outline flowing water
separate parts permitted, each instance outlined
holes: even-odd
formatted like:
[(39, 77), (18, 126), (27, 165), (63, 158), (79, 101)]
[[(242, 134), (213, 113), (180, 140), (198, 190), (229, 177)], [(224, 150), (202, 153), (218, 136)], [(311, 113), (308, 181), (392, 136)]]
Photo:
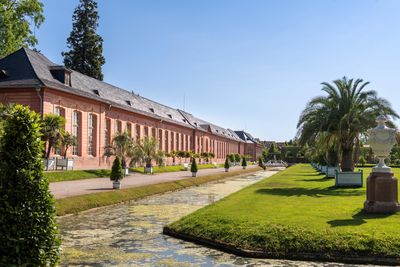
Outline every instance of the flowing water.
[(173, 238), (162, 234), (162, 227), (176, 220), (224, 197), (264, 178), (274, 172), (259, 172), (254, 174), (238, 177), (172, 192), (153, 196), (134, 202), (112, 206), (90, 211), (77, 215), (64, 217), (59, 219), (62, 237), (62, 266), (344, 266), (344, 264), (307, 262), (280, 260), (254, 259), (240, 257)]

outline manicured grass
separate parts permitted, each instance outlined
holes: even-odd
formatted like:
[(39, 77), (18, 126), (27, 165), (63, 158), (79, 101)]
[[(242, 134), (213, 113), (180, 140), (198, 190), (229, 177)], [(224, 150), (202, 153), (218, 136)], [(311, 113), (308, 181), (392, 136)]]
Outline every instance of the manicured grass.
[[(373, 215), (364, 213), (362, 209), (365, 198), (365, 188), (334, 188), (334, 179), (327, 179), (322, 175), (318, 174), (310, 165), (302, 164), (291, 167), (269, 178), (259, 182), (225, 198), (214, 204), (201, 209), (166, 227), (164, 231), (169, 234), (204, 243), (211, 244), (224, 249), (233, 250), (238, 249), (242, 252), (248, 250), (265, 257), (316, 259), (341, 261), (347, 258), (358, 261), (369, 261), (382, 262), (393, 261), (400, 264), (400, 214), (386, 215)], [(364, 180), (369, 174), (371, 168), (364, 168)], [(396, 176), (400, 177), (400, 169), (393, 169)]]
[(44, 176), (48, 179), (49, 182), (56, 182), (74, 180), (86, 179), (95, 178), (109, 177), (111, 171), (106, 169), (100, 169), (98, 170), (80, 170), (62, 171), (58, 171), (44, 172)]
[[(156, 173), (162, 173), (171, 172), (184, 171), (184, 169), (183, 165), (177, 165), (173, 166), (166, 166), (162, 167), (156, 166), (153, 167), (153, 172)], [(214, 165), (212, 164), (200, 164), (202, 165), (198, 165), (198, 169), (209, 169), (214, 168)], [(134, 168), (130, 168), (130, 171), (141, 173), (144, 173), (144, 167), (136, 167)], [(223, 164), (219, 164), (218, 167), (223, 167)]]
[(231, 172), (225, 172), (221, 171), (220, 173), (211, 175), (194, 178), (189, 178), (176, 181), (144, 186), (111, 191), (91, 194), (59, 199), (55, 203), (57, 215), (59, 216), (77, 213), (86, 210), (99, 207), (115, 204), (132, 200), (136, 200), (144, 197), (169, 191), (178, 190), (183, 188), (197, 185), (230, 177), (244, 174), (259, 171), (261, 168), (250, 168), (252, 169), (229, 171)]

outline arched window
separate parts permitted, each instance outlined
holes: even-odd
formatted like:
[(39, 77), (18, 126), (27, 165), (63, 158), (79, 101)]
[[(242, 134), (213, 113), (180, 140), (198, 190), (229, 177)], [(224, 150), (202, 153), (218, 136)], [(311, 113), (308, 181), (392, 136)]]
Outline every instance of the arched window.
[(81, 141), (81, 113), (75, 110), (72, 113), (72, 121), (71, 119), (72, 125), (72, 136), (76, 137), (77, 142), (75, 143), (77, 144), (72, 147), (72, 154), (78, 156), (82, 153), (80, 153)]
[(97, 133), (96, 124), (96, 115), (92, 114), (89, 114), (88, 121), (88, 155), (92, 156), (96, 156), (96, 131)]

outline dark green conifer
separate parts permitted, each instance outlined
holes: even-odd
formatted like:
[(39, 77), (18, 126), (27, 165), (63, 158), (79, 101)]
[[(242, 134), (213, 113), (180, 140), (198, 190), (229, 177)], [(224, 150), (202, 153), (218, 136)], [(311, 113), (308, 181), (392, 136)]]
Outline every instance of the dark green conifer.
[(64, 62), (65, 66), (84, 74), (99, 80), (103, 80), (102, 65), (105, 64), (105, 59), (102, 54), (103, 52), (103, 45), (102, 47), (103, 40), (101, 36), (96, 33), (99, 18), (97, 10), (97, 3), (93, 0), (80, 0), (80, 4), (75, 10), (73, 16), (73, 29), (67, 41), (68, 47), (70, 50), (67, 52), (63, 52)]

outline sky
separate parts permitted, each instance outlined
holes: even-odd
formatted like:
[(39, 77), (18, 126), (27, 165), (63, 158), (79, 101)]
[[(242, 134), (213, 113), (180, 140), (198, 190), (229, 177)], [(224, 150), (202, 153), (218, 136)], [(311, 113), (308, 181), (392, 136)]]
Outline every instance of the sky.
[[(106, 63), (103, 67), (104, 81), (172, 107), (183, 109), (198, 117), (227, 128), (247, 131), (262, 140), (286, 141), (295, 137), (297, 121), (301, 112), (312, 97), (323, 95), (321, 82), (329, 82), (342, 77), (361, 78), (372, 83), (367, 88), (376, 90), (379, 96), (388, 99), (396, 111), (400, 113), (400, 1), (394, 0), (235, 0), (98, 0), (98, 9), (100, 18), (98, 32), (104, 38), (103, 49)], [(63, 64), (61, 52), (68, 50), (66, 40), (72, 29), (72, 14), (79, 0), (44, 0), (45, 23), (35, 32), (39, 42), (37, 48), (53, 62)]]

